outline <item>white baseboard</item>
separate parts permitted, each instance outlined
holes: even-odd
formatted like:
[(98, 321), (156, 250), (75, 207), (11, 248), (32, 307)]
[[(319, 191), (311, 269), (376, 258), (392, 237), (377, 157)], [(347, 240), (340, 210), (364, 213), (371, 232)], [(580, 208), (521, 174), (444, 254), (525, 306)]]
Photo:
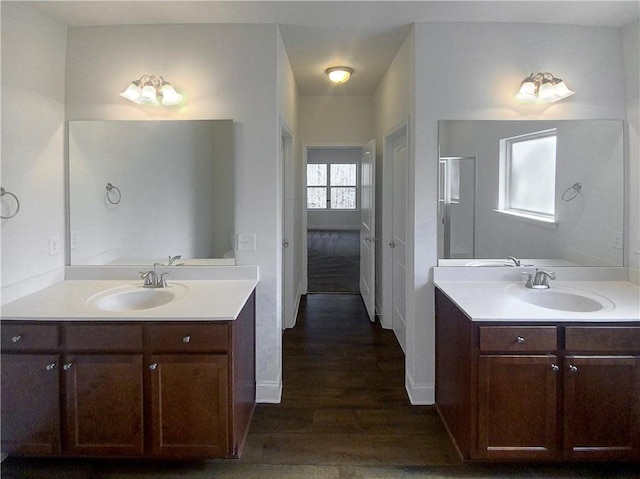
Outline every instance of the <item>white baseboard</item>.
[(431, 405), (435, 404), (435, 384), (431, 383), (417, 384), (413, 379), (410, 373), (407, 371), (405, 378), (405, 387), (412, 405)]
[(282, 392), (282, 381), (261, 381), (256, 383), (256, 403), (269, 403), (276, 404), (281, 402)]

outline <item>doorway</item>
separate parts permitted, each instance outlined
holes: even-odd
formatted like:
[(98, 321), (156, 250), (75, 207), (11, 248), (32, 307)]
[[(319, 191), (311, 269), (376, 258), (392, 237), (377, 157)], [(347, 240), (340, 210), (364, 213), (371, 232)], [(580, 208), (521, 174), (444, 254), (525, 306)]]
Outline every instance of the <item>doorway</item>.
[(307, 228), (307, 293), (344, 293), (357, 294), (359, 290), (360, 260), (359, 248), (360, 234), (360, 184), (358, 180), (361, 167), (362, 146), (315, 146), (306, 148), (306, 196)]

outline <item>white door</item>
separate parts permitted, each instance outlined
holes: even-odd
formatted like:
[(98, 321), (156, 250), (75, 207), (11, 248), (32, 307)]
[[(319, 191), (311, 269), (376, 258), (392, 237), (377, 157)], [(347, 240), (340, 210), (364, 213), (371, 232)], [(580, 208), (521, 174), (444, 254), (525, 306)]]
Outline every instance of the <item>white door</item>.
[(406, 263), (407, 229), (408, 183), (408, 142), (407, 140), (406, 127), (398, 131), (391, 139), (392, 182), (391, 239), (387, 244), (391, 251), (391, 260), (392, 290), (391, 311), (392, 327), (404, 351), (406, 343), (406, 283), (407, 267)]
[(375, 140), (371, 140), (363, 146), (362, 153), (360, 195), (361, 218), (360, 229), (360, 272), (359, 287), (370, 321), (375, 321)]
[(281, 139), (282, 179), (283, 183), (282, 192), (282, 284), (282, 328), (292, 328), (295, 324), (295, 294), (294, 253), (296, 249), (296, 239), (294, 233), (294, 204), (295, 200), (292, 158), (292, 135), (283, 125)]

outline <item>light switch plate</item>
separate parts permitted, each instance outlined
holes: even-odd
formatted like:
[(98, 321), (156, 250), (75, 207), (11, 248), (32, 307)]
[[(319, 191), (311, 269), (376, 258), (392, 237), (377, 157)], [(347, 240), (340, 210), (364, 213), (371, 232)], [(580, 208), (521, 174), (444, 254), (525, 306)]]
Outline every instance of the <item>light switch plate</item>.
[(238, 234), (237, 245), (237, 251), (256, 251), (256, 234)]
[(49, 238), (49, 255), (56, 255), (61, 253), (62, 251), (62, 241), (60, 236), (53, 236)]

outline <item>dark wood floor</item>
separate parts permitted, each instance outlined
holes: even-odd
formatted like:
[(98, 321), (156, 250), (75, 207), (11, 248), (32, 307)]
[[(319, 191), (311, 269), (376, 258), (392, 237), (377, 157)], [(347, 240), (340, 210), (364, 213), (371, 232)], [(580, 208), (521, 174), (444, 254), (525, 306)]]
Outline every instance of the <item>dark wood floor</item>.
[(370, 323), (359, 296), (317, 294), (303, 298), (297, 326), (285, 332), (283, 339), (284, 389), (281, 404), (258, 404), (243, 459), (173, 463), (142, 461), (84, 460), (41, 460), (9, 458), (2, 465), (2, 479), (319, 479), (356, 479), (481, 478), (485, 479), (546, 478), (606, 478), (625, 479), (640, 478), (639, 467), (627, 464), (561, 465), (504, 464), (500, 465), (461, 464), (434, 409), (429, 406), (410, 406), (404, 387), (404, 356), (392, 332)]
[(330, 292), (355, 293), (359, 291), (360, 231), (310, 230), (307, 233), (307, 248), (308, 266), (307, 270), (308, 282), (308, 292), (313, 293)]

